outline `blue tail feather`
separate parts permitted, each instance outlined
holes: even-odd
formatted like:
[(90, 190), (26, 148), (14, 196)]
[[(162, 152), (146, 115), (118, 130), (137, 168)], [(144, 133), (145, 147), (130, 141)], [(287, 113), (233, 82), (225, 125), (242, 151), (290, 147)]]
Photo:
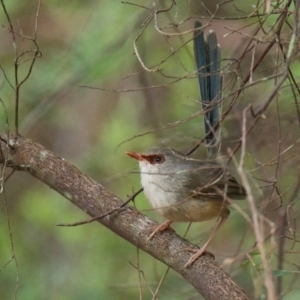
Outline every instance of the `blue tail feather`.
[(220, 143), (218, 125), (217, 125), (219, 121), (221, 108), (222, 88), (222, 77), (220, 73), (221, 65), (221, 52), (220, 47), (217, 42), (217, 38), (215, 32), (211, 30), (207, 36), (207, 40), (206, 41), (202, 30), (196, 28), (202, 27), (201, 22), (195, 22), (194, 41), (194, 50), (199, 82), (200, 91), (202, 106), (205, 111), (204, 118), (205, 128), (206, 134), (209, 133), (206, 139), (208, 154), (209, 157), (216, 157), (219, 151)]

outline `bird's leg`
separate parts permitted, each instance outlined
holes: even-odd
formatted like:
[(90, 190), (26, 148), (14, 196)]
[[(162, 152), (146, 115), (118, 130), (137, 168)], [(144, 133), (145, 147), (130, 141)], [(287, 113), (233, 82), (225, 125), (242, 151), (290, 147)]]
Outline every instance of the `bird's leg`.
[(213, 239), (220, 228), (228, 218), (228, 214), (221, 216), (221, 219), (219, 223), (212, 233), (211, 235), (205, 244), (198, 250), (194, 250), (192, 251), (196, 253), (195, 254), (191, 256), (191, 257), (185, 265), (184, 267), (186, 268), (190, 266), (201, 256), (206, 252), (206, 250), (210, 243)]
[(149, 237), (148, 240), (151, 240), (157, 233), (162, 232), (168, 229), (169, 229), (173, 230), (172, 229), (170, 226), (172, 222), (173, 221), (168, 220), (163, 223), (159, 225), (154, 227), (155, 228), (154, 230)]

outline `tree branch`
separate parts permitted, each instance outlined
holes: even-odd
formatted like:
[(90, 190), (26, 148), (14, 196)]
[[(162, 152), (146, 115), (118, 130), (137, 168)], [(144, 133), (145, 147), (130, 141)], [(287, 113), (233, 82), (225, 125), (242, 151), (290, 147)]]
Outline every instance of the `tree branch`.
[[(152, 241), (148, 241), (148, 228), (157, 224), (132, 207), (127, 206), (120, 210), (97, 221), (128, 241), (167, 265), (183, 276), (188, 281), (207, 299), (217, 300), (248, 299), (243, 290), (208, 256), (204, 256), (198, 259), (190, 269), (183, 268), (190, 255), (184, 248), (196, 248), (187, 241), (170, 231), (155, 236)], [(1, 147), (0, 163), (16, 170), (25, 171), (45, 183), (88, 214), (93, 217), (104, 214), (122, 205), (123, 201), (108, 191), (101, 185), (83, 174), (75, 167), (42, 146), (31, 140), (21, 137), (8, 137), (3, 135), (0, 139)]]

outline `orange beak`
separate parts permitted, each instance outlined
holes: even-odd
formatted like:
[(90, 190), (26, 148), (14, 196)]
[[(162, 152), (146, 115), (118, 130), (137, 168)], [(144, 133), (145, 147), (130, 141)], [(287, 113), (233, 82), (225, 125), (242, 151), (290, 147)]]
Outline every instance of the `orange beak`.
[(142, 154), (136, 152), (130, 151), (126, 151), (125, 153), (131, 157), (139, 161), (145, 160), (145, 159)]

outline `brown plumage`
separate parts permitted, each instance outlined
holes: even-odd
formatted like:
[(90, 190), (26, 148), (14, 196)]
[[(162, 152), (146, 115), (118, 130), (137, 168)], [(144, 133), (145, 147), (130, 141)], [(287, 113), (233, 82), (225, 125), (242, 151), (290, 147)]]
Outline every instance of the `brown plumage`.
[[(149, 150), (141, 154), (134, 152), (127, 152), (127, 154), (139, 161), (141, 176), (141, 182), (146, 196), (153, 208), (161, 215), (169, 220), (161, 225), (151, 234), (150, 239), (158, 232), (167, 229), (172, 222), (196, 222), (208, 220), (219, 216), (221, 220), (215, 231), (206, 244), (201, 248), (203, 253), (216, 232), (228, 217), (229, 213), (227, 198), (236, 199), (243, 199), (246, 195), (244, 188), (227, 171), (224, 167), (215, 160), (197, 160), (186, 157), (180, 152), (170, 149), (162, 149), (158, 148)], [(188, 261), (189, 266), (196, 258), (192, 262)]]

